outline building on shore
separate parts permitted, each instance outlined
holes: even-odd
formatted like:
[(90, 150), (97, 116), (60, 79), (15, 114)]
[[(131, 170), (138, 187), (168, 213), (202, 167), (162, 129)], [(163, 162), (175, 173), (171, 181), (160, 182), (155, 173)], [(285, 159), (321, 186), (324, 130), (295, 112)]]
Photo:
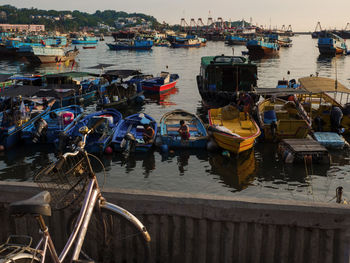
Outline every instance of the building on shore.
[(0, 24), (0, 29), (4, 32), (9, 32), (7, 31), (16, 32), (41, 32), (45, 31), (45, 25), (27, 24)]

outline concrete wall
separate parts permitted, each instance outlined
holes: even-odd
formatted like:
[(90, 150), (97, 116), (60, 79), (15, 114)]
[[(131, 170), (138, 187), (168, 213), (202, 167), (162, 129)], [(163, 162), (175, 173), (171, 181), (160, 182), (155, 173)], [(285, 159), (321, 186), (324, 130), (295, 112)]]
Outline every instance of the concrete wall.
[[(347, 205), (311, 203), (255, 199), (242, 199), (208, 195), (192, 195), (180, 193), (133, 191), (134, 190), (106, 189), (105, 194), (107, 200), (126, 208), (140, 218), (150, 232), (152, 239), (152, 262), (306, 262), (349, 262), (349, 234), (350, 210)], [(7, 208), (7, 203), (29, 197), (39, 191), (34, 184), (0, 183), (0, 240), (3, 241), (9, 233), (28, 233), (37, 237), (36, 225), (31, 218), (18, 218), (10, 221)], [(67, 210), (62, 212), (58, 212), (48, 219), (50, 231), (56, 242), (62, 245), (67, 237), (66, 225), (71, 211)], [(124, 248), (115, 252), (128, 254), (134, 251), (132, 247)]]

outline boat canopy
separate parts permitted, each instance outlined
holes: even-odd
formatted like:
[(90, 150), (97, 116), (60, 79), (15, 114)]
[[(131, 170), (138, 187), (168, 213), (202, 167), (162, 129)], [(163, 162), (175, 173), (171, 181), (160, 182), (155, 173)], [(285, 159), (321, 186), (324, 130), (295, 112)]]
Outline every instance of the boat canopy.
[(86, 72), (81, 72), (71, 71), (69, 72), (58, 73), (50, 74), (46, 74), (45, 77), (48, 78), (78, 78), (90, 76), (93, 74)]
[(20, 85), (16, 85), (18, 86), (14, 86), (8, 89), (6, 89), (0, 92), (0, 96), (9, 97), (16, 97), (18, 96), (29, 97), (34, 95), (43, 87), (39, 86)]
[(138, 70), (108, 70), (102, 75), (104, 76), (108, 76), (118, 78), (126, 78), (130, 76), (133, 76), (143, 74)]
[(280, 96), (292, 94), (311, 94), (313, 93), (305, 89), (301, 88), (296, 89), (292, 88), (257, 88), (256, 90), (256, 94), (261, 95), (271, 95)]
[(300, 78), (299, 80), (301, 87), (310, 92), (315, 93), (333, 92), (337, 92), (350, 93), (350, 89), (346, 88), (346, 87), (336, 80), (330, 78), (320, 77), (303, 77), (305, 78)]

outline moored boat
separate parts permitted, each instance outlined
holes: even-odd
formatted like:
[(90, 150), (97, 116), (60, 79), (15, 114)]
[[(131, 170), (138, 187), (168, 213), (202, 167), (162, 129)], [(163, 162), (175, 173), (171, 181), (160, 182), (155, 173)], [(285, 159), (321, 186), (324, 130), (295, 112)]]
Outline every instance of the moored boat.
[(280, 46), (275, 42), (270, 41), (270, 39), (268, 38), (260, 38), (262, 39), (257, 39), (249, 40), (246, 44), (246, 46), (249, 52), (249, 55), (270, 55), (278, 53)]
[(179, 77), (177, 74), (171, 74), (168, 72), (161, 72), (159, 77), (150, 78), (141, 82), (142, 90), (149, 93), (161, 93), (169, 91), (169, 90), (174, 88), (176, 84)]
[(270, 98), (262, 101), (258, 104), (258, 119), (259, 125), (265, 140), (278, 140), (288, 138), (306, 138), (311, 129), (310, 123), (306, 116), (306, 112), (301, 109), (302, 105), (298, 105), (293, 101), (286, 101), (282, 99), (278, 98)]
[[(163, 115), (160, 121), (160, 134), (162, 143), (168, 145), (168, 147), (193, 148), (206, 148), (208, 138), (206, 129), (203, 123), (196, 115), (180, 109), (178, 109), (169, 112)], [(188, 127), (190, 135), (188, 140), (181, 139), (178, 131), (180, 127), (180, 121), (183, 120)]]
[[(154, 142), (157, 135), (157, 122), (150, 116), (146, 114), (143, 113), (139, 114), (134, 114), (127, 117), (120, 122), (118, 126), (113, 135), (112, 142), (113, 148), (117, 151), (122, 151), (126, 149), (127, 151), (144, 152), (148, 151), (152, 146)], [(149, 142), (145, 142), (143, 136), (145, 123), (151, 126), (154, 131), (153, 140), (152, 138)]]
[(153, 41), (152, 40), (134, 39), (124, 39), (122, 40), (118, 40), (114, 43), (106, 43), (110, 50), (149, 50), (151, 49), (153, 45)]
[(347, 46), (344, 39), (330, 32), (326, 32), (324, 36), (318, 38), (318, 48), (321, 55), (327, 55), (346, 54), (347, 52)]
[(251, 149), (253, 147), (255, 140), (260, 134), (260, 130), (258, 126), (252, 118), (248, 115), (243, 112), (239, 112), (237, 108), (231, 105), (229, 105), (222, 108), (215, 109), (211, 109), (208, 111), (209, 117), (209, 129), (212, 133), (215, 140), (220, 147), (229, 151), (237, 154), (244, 151)]
[(96, 46), (83, 46), (83, 49), (96, 49)]
[(219, 56), (205, 56), (201, 58), (200, 74), (197, 77), (197, 86), (202, 99), (202, 103), (207, 107), (222, 107), (237, 100), (237, 92), (244, 91), (249, 92), (254, 91), (257, 85), (257, 67), (254, 63), (248, 62), (246, 58), (238, 56), (226, 56), (223, 55)]
[(58, 137), (60, 132), (64, 132), (67, 128), (68, 129), (77, 121), (82, 117), (83, 110), (80, 106), (74, 105), (56, 109), (46, 113), (47, 114), (41, 115), (39, 119), (22, 129), (21, 135), (21, 139), (27, 144), (34, 143), (53, 143)]
[(72, 44), (96, 44), (98, 41), (99, 40), (95, 37), (89, 36), (85, 36), (83, 37), (79, 37), (72, 40)]
[(245, 45), (247, 43), (248, 39), (240, 36), (230, 35), (228, 35), (225, 40), (225, 44), (228, 45)]
[(94, 127), (98, 122), (102, 122), (99, 126), (95, 128), (93, 133), (89, 134), (87, 137), (85, 149), (89, 152), (94, 153), (103, 152), (110, 143), (113, 135), (119, 122), (121, 121), (122, 117), (121, 113), (114, 109), (106, 109), (104, 110), (89, 114), (76, 123), (67, 130), (60, 136), (59, 140), (56, 141), (56, 145), (58, 146), (59, 150), (63, 151), (71, 144), (71, 140), (75, 140), (76, 137), (81, 136), (79, 129), (84, 126), (86, 126), (89, 128)]

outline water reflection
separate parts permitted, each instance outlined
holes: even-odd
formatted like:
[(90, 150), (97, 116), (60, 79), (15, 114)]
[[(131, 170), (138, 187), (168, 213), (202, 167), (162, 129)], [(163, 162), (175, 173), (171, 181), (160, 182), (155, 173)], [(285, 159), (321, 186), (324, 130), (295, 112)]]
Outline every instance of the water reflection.
[(151, 150), (145, 153), (132, 153), (126, 157), (119, 153), (117, 153), (113, 156), (112, 161), (122, 167), (125, 167), (125, 171), (126, 173), (130, 173), (136, 169), (137, 167), (137, 162), (141, 162), (143, 164), (141, 165), (143, 172), (144, 178), (148, 178), (149, 176), (156, 167), (155, 157), (154, 150)]
[(254, 149), (247, 151), (243, 152), (237, 156), (232, 156), (228, 157), (224, 156), (220, 153), (212, 154), (209, 158), (209, 162), (212, 168), (210, 173), (218, 174), (223, 181), (226, 185), (240, 191), (248, 187), (253, 180), (254, 180), (256, 168), (256, 162), (254, 153)]
[(147, 103), (157, 103), (158, 105), (167, 106), (173, 106), (177, 104), (175, 102), (171, 100), (171, 95), (176, 94), (179, 92), (179, 89), (175, 87), (175, 88), (172, 89), (166, 92), (158, 94), (145, 94)]

